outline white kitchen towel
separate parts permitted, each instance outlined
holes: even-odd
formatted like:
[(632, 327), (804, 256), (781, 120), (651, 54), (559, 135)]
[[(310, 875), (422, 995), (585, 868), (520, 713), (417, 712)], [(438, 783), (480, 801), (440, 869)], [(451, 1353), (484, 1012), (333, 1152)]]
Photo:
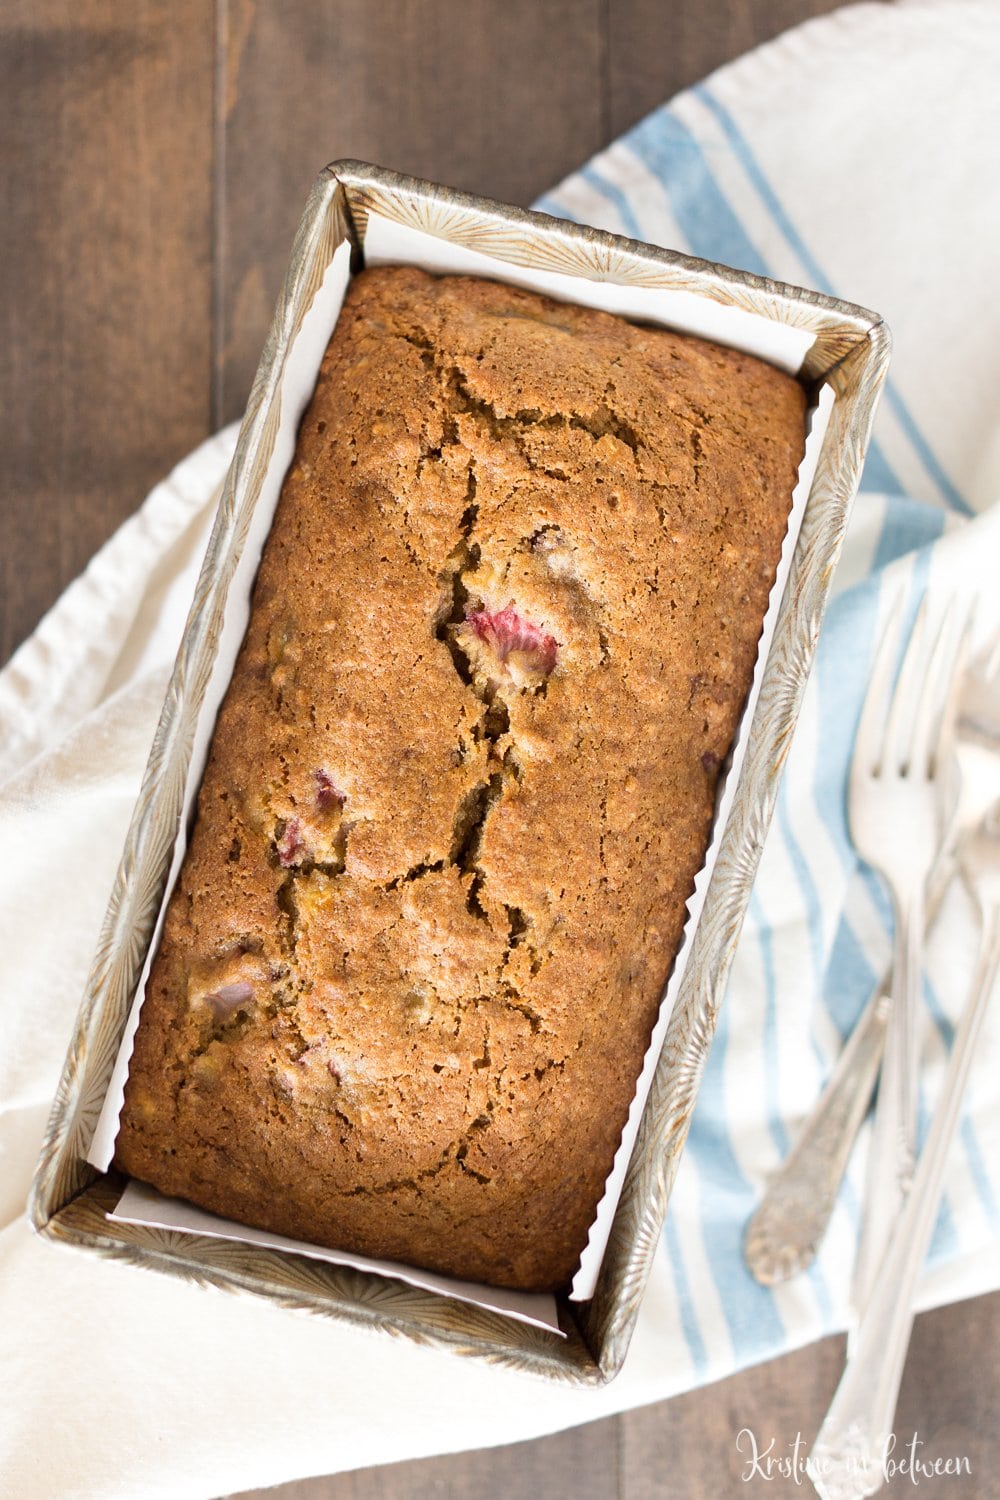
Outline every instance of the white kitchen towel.
[[(879, 310), (893, 328), (896, 355), (853, 525), (636, 1337), (622, 1377), (605, 1391), (571, 1391), (63, 1249), (33, 1239), (22, 1212), (27, 1186), (205, 539), (213, 494), (236, 438), (231, 428), (192, 454), (105, 547), (0, 675), (0, 1282), (0, 1497), (195, 1500), (314, 1473), (526, 1438), (675, 1393), (843, 1326), (866, 1144), (863, 1140), (814, 1271), (775, 1292), (758, 1288), (743, 1268), (739, 1246), (746, 1214), (816, 1094), (889, 949), (887, 910), (877, 880), (857, 868), (846, 830), (843, 795), (851, 737), (879, 622), (893, 593), (985, 585), (980, 637), (1000, 624), (992, 575), (1000, 550), (1000, 443), (994, 399), (1000, 363), (989, 299), (999, 258), (1000, 14), (988, 0), (854, 6), (782, 37), (659, 110), (544, 201), (547, 210), (837, 293)], [(929, 1306), (1000, 1284), (1000, 1027), (992, 1016), (981, 1046), (920, 1302)], [(924, 1034), (923, 1113), (933, 1108), (974, 931), (967, 906), (952, 899), (930, 961)]]

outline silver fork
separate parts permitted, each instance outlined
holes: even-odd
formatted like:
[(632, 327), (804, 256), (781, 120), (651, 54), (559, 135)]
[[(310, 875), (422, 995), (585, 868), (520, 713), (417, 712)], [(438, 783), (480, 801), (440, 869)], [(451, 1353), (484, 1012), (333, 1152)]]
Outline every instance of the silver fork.
[(963, 632), (954, 630), (955, 600), (945, 611), (929, 655), (927, 599), (925, 595), (916, 620), (887, 713), (885, 709), (894, 658), (883, 648), (862, 710), (849, 779), (848, 810), (852, 839), (861, 857), (884, 877), (893, 903), (894, 933), (891, 998), (870, 1152), (863, 1217), (852, 1288), (855, 1314), (861, 1314), (913, 1175), (917, 1100), (917, 1025), (927, 877), (935, 861), (949, 818), (945, 811), (940, 759), (941, 733)]
[[(880, 1066), (889, 1011), (890, 972), (879, 980), (849, 1037), (825, 1087), (786, 1158), (769, 1179), (760, 1203), (747, 1226), (744, 1249), (747, 1264), (758, 1281), (767, 1286), (794, 1276), (810, 1264), (826, 1231), (859, 1127), (866, 1114)], [(955, 847), (963, 832), (979, 823), (1000, 787), (1000, 637), (991, 648), (973, 659), (964, 671), (965, 639), (959, 648), (954, 689), (945, 713), (942, 733), (948, 737), (958, 790), (950, 793), (952, 816), (927, 885), (927, 927), (931, 928), (954, 870)]]
[(908, 1198), (864, 1310), (853, 1349), (806, 1466), (822, 1500), (858, 1500), (877, 1491), (885, 1480), (881, 1460), (891, 1429), (912, 1326), (914, 1294), (938, 1210), (949, 1149), (952, 1142), (976, 1044), (1000, 966), (1000, 802), (977, 829), (964, 839), (958, 855), (965, 882), (979, 907), (981, 923), (979, 950), (973, 981), (954, 1040), (943, 1087)]

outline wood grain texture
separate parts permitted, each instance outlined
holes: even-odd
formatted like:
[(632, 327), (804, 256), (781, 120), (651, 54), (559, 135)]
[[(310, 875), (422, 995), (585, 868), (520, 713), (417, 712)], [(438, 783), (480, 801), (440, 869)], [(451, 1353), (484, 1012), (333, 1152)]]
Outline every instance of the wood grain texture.
[(626, 1500), (620, 1485), (620, 1419), (610, 1418), (536, 1441), (433, 1458), (292, 1483), (265, 1490), (246, 1492), (229, 1500), (536, 1500)]
[(341, 0), (334, 6), (290, 5), (283, 0), (219, 0), (220, 91), (217, 280), (219, 328), (214, 411), (221, 422), (239, 414), (251, 382), (296, 223), (310, 183), (326, 162), (350, 156), (524, 205), (596, 150), (603, 141), (600, 0), (549, 0), (545, 5), (478, 0), (429, 5), (420, 0)]
[(13, 0), (0, 17), (0, 127), (5, 165), (0, 188), (0, 332), (6, 356), (0, 366), (0, 409), (4, 414), (4, 440), (0, 450), (0, 493), (4, 498), (0, 552), (0, 661), (8, 653), (156, 479), (209, 431), (212, 48), (211, 14), (199, 0), (142, 0), (113, 8), (98, 0)]

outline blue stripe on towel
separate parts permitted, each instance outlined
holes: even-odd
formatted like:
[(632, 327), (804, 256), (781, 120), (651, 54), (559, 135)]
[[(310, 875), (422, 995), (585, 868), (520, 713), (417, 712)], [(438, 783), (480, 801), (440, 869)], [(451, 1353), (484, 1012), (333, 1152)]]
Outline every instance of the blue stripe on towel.
[(700, 145), (679, 119), (667, 109), (649, 116), (624, 138), (624, 146), (639, 158), (659, 181), (668, 197), (672, 213), (692, 253), (703, 258), (741, 267), (763, 276), (769, 275), (765, 264), (718, 185), (706, 162)]
[[(824, 1005), (838, 1029), (845, 1043), (873, 989), (877, 976), (847, 917), (842, 916), (834, 939), (823, 995)], [(840, 1192), (840, 1199), (848, 1214), (856, 1234), (860, 1226), (860, 1201), (849, 1176), (845, 1176)]]
[(824, 992), (824, 1006), (845, 1042), (850, 1034), (879, 977), (875, 970), (848, 917), (844, 915), (839, 923), (832, 947)]
[(784, 1330), (771, 1292), (754, 1281), (743, 1259), (742, 1242), (745, 1224), (756, 1204), (756, 1194), (739, 1167), (726, 1123), (725, 1062), (729, 1036), (729, 1012), (725, 1002), (720, 1008), (716, 1036), (708, 1056), (686, 1150), (693, 1158), (701, 1189), (701, 1226), (709, 1266), (722, 1306), (737, 1362), (742, 1366), (784, 1346)]
[[(793, 222), (732, 116), (705, 84), (699, 84), (692, 91), (713, 114), (775, 224), (803, 266), (816, 289), (831, 295), (837, 294)], [(885, 396), (925, 470), (949, 505), (962, 514), (972, 515), (972, 508), (946, 474), (891, 377), (885, 384)], [(897, 482), (890, 487), (897, 492), (903, 492)]]
[(579, 175), (612, 206), (617, 215), (622, 232), (635, 240), (643, 240), (644, 236), (627, 195), (611, 180), (602, 174), (592, 164), (583, 168)]
[(926, 555), (918, 562), (919, 584), (921, 594), (926, 586), (930, 560), (929, 549), (941, 536), (946, 522), (946, 513), (936, 506), (896, 496), (889, 496), (886, 515), (872, 567), (873, 573), (877, 574), (892, 561), (910, 552), (924, 551)]
[(871, 492), (892, 495), (901, 493), (903, 489), (901, 482), (890, 465), (878, 441), (872, 436), (865, 457), (861, 485), (865, 489)]
[[(587, 183), (610, 208), (617, 219), (616, 231), (640, 241), (647, 239), (635, 214), (632, 204), (627, 195), (614, 181), (598, 169), (594, 162), (588, 162), (574, 175), (576, 179)], [(578, 223), (583, 221), (554, 192), (537, 199), (533, 206), (537, 210)]]
[(879, 606), (880, 578), (869, 574), (860, 584), (830, 601), (817, 650), (814, 669), (819, 711), (818, 742), (823, 748), (823, 768), (814, 785), (814, 797), (820, 816), (845, 865), (853, 867), (857, 860), (848, 830), (846, 792), (848, 770), (866, 682), (859, 668), (857, 642), (871, 643), (875, 632)]
[(950, 1050), (954, 1038), (955, 1026), (942, 1005), (936, 990), (928, 974), (924, 971), (922, 986), (923, 998), (945, 1051)]
[(787, 778), (782, 778), (777, 801), (778, 824), (782, 835), (798, 882), (799, 890), (806, 911), (810, 949), (813, 968), (812, 993), (818, 988), (823, 970), (822, 912), (817, 883), (813, 875), (811, 867), (793, 827), (789, 803)]
[(972, 506), (948, 477), (905, 403), (894, 380), (890, 376), (885, 382), (885, 399), (894, 412), (901, 427), (909, 439), (923, 466), (949, 505), (960, 514), (967, 516), (975, 514)]
[[(926, 1259), (930, 1265), (936, 1265), (955, 1255), (961, 1246), (949, 1202), (947, 1191), (942, 1194)], [(917, 1138), (919, 1153), (923, 1148), (929, 1128), (931, 1115), (928, 1107), (924, 1088), (921, 1083), (918, 1098)]]
[(664, 1223), (663, 1238), (670, 1261), (682, 1328), (695, 1371), (699, 1377), (704, 1376), (708, 1368), (708, 1356), (694, 1309), (694, 1305), (682, 1251), (673, 1217), (669, 1208)]
[(578, 217), (564, 204), (558, 198), (555, 192), (549, 192), (534, 200), (531, 206), (533, 210), (576, 223), (581, 222)]
[(787, 1156), (790, 1144), (780, 1108), (779, 1082), (779, 1060), (776, 995), (776, 980), (771, 929), (764, 914), (756, 887), (751, 892), (748, 914), (759, 948), (765, 988), (765, 1010), (762, 1034), (764, 1057), (764, 1074), (765, 1100), (769, 1131), (779, 1157)]
[[(783, 778), (779, 788), (777, 803), (778, 827), (790, 861), (795, 872), (805, 908), (812, 965), (812, 976), (803, 986), (811, 998), (821, 992), (823, 975), (823, 950), (822, 917), (816, 882), (800, 842), (793, 829), (788, 803), (787, 781)], [(809, 1035), (820, 1070), (824, 1069), (826, 1059), (814, 1036)], [(775, 982), (772, 974), (768, 984), (773, 990)]]
[(1000, 1211), (989, 1174), (970, 1115), (967, 1113), (962, 1116), (959, 1133), (966, 1154), (970, 1172), (974, 1180), (978, 1196), (990, 1223), (994, 1226), (1000, 1225)]

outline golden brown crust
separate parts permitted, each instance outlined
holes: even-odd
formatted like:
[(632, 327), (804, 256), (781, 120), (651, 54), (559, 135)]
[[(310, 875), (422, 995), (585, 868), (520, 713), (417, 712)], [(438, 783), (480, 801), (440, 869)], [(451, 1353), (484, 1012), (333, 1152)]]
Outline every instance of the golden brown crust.
[(142, 1010), (116, 1156), (123, 1169), (211, 1210), (289, 1234), (502, 1285), (557, 1287), (571, 1276), (609, 1169), (709, 832), (715, 785), (745, 696), (803, 442), (804, 392), (794, 380), (746, 355), (490, 282), (385, 267), (355, 277), (302, 428), (256, 584), (250, 625), (216, 729), (191, 841)]

